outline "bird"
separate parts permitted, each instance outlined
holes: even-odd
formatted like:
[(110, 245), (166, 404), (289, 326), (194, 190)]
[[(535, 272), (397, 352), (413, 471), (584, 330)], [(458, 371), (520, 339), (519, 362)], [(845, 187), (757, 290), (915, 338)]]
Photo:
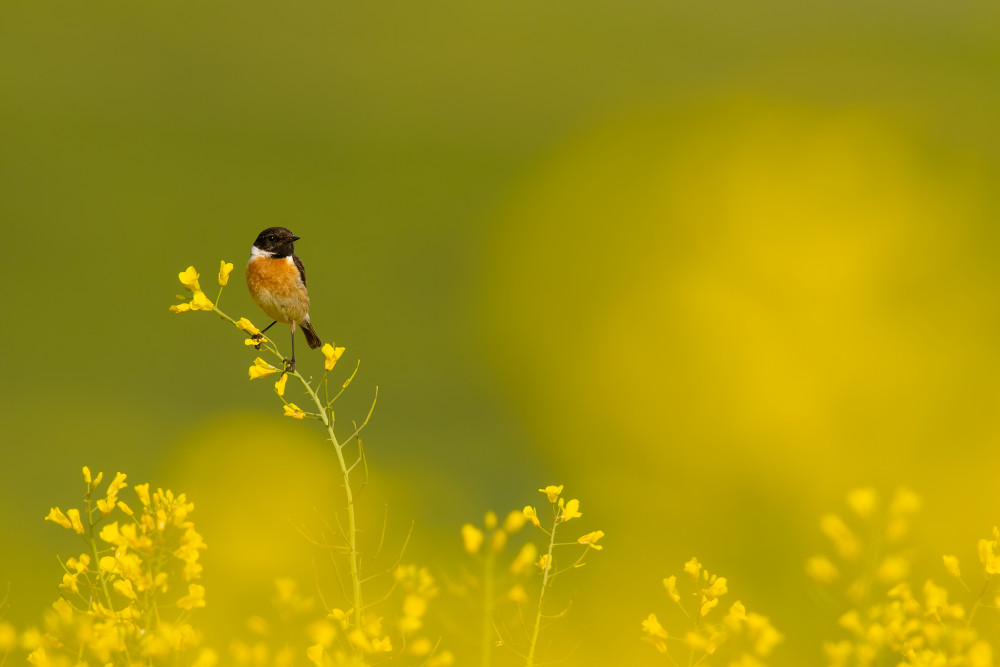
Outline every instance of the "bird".
[(260, 332), (259, 337), (276, 323), (289, 324), (292, 338), (292, 352), (290, 360), (285, 360), (287, 372), (295, 372), (295, 330), (297, 325), (302, 330), (310, 349), (322, 347), (322, 342), (310, 321), (309, 312), (309, 301), (304, 264), (294, 252), (294, 242), (301, 239), (285, 227), (270, 227), (260, 232), (253, 244), (245, 275), (249, 293), (263, 313), (274, 321)]

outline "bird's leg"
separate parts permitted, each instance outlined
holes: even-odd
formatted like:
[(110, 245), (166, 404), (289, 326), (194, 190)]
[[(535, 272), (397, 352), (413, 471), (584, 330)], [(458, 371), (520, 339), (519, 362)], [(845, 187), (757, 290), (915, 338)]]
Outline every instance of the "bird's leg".
[(295, 352), (294, 348), (295, 334), (294, 336), (296, 323), (293, 320), (290, 324), (292, 356), (290, 360), (285, 360), (286, 367), (285, 370), (286, 373), (291, 373), (295, 371)]
[(275, 324), (278, 322), (272, 320), (272, 323), (256, 334), (251, 334), (251, 339), (252, 339), (258, 342), (255, 346), (255, 349), (259, 350), (262, 343), (262, 339), (264, 338), (263, 334)]

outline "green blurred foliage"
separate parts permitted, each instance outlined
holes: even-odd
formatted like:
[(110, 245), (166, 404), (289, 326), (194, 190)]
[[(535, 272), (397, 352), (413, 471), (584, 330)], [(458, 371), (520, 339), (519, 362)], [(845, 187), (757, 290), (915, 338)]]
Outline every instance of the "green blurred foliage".
[[(572, 612), (559, 629), (573, 664), (652, 664), (657, 656), (638, 640), (640, 619), (667, 604), (659, 581), (693, 555), (730, 580), (730, 591), (788, 635), (775, 664), (813, 664), (835, 616), (817, 600), (801, 563), (822, 544), (815, 520), (855, 485), (908, 486), (924, 496), (927, 510), (915, 537), (931, 573), (941, 552), (959, 553), (997, 522), (999, 493), (989, 477), (997, 462), (998, 200), (991, 185), (1000, 174), (997, 8), (991, 4), (585, 2), (297, 4), (250, 2), (142, 4), (0, 2), (0, 214), (6, 247), (0, 273), (6, 288), (0, 534), (0, 578), (11, 581), (9, 619), (25, 624), (55, 597), (64, 534), (40, 521), (51, 505), (76, 503), (81, 465), (189, 493), (209, 549), (204, 558), (210, 608), (248, 599), (278, 575), (309, 573), (314, 555), (293, 525), (313, 520), (312, 506), (337, 511), (336, 475), (319, 433), (282, 418), (268, 386), (247, 385), (250, 352), (209, 314), (168, 314), (178, 272), (193, 263), (209, 278), (222, 258), (241, 266), (259, 229), (283, 224), (303, 238), (297, 248), (308, 269), (313, 321), (323, 338), (348, 347), (342, 367), (362, 359), (358, 379), (337, 407), (338, 417), (363, 416), (378, 384), (379, 403), (366, 439), (372, 478), (362, 498), (374, 527), (388, 504), (396, 544), (415, 521), (409, 557), (445, 572), (459, 568), (461, 523), (534, 502), (540, 485), (564, 483), (606, 545), (575, 577)], [(257, 316), (236, 272), (221, 306), (233, 315)]]

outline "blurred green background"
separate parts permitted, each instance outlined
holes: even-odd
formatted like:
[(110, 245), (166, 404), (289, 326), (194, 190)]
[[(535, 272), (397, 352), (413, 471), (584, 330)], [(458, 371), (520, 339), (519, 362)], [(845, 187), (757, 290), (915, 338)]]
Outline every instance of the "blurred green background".
[[(245, 371), (253, 356), (232, 331), (204, 313), (170, 314), (179, 271), (193, 263), (209, 285), (221, 258), (238, 265), (222, 309), (260, 321), (241, 276), (252, 240), (265, 226), (288, 226), (308, 270), (313, 322), (323, 338), (348, 347), (340, 371), (361, 360), (359, 376), (336, 410), (342, 420), (363, 416), (378, 384), (379, 405), (365, 438), (371, 471), (362, 520), (378, 526), (386, 502), (395, 542), (416, 523), (407, 557), (443, 573), (461, 569), (460, 524), (541, 500), (538, 487), (559, 483), (582, 502), (582, 531), (603, 528), (607, 548), (560, 584), (575, 603), (562, 625), (568, 665), (661, 664), (653, 648), (638, 641), (640, 619), (669, 607), (659, 581), (693, 555), (730, 579), (730, 591), (786, 633), (774, 664), (818, 664), (820, 641), (838, 634), (801, 564), (823, 545), (816, 520), (854, 486), (909, 487), (924, 496), (925, 510), (914, 539), (932, 575), (942, 552), (974, 559), (973, 546), (1000, 518), (998, 485), (998, 232), (1000, 11), (994, 3), (594, 2), (265, 3), (5, 2), (0, 4), (0, 216), (6, 252), (0, 266), (4, 287), (0, 579), (10, 582), (9, 621), (32, 623), (57, 594), (58, 554), (74, 552), (64, 532), (42, 521), (50, 506), (79, 503), (81, 465), (189, 493), (205, 542), (206, 617), (235, 622), (277, 575), (309, 571), (310, 548), (294, 528), (341, 502), (334, 461), (317, 430), (283, 418), (268, 384), (249, 385)], [(476, 649), (459, 636), (450, 643), (463, 660)]]

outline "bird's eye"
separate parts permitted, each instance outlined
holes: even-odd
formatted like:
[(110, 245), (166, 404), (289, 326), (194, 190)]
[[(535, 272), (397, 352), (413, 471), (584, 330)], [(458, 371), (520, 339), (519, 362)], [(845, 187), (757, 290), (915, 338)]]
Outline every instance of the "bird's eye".
[(277, 238), (274, 234), (270, 235), (267, 238), (268, 241), (273, 243), (274, 242), (278, 239)]

